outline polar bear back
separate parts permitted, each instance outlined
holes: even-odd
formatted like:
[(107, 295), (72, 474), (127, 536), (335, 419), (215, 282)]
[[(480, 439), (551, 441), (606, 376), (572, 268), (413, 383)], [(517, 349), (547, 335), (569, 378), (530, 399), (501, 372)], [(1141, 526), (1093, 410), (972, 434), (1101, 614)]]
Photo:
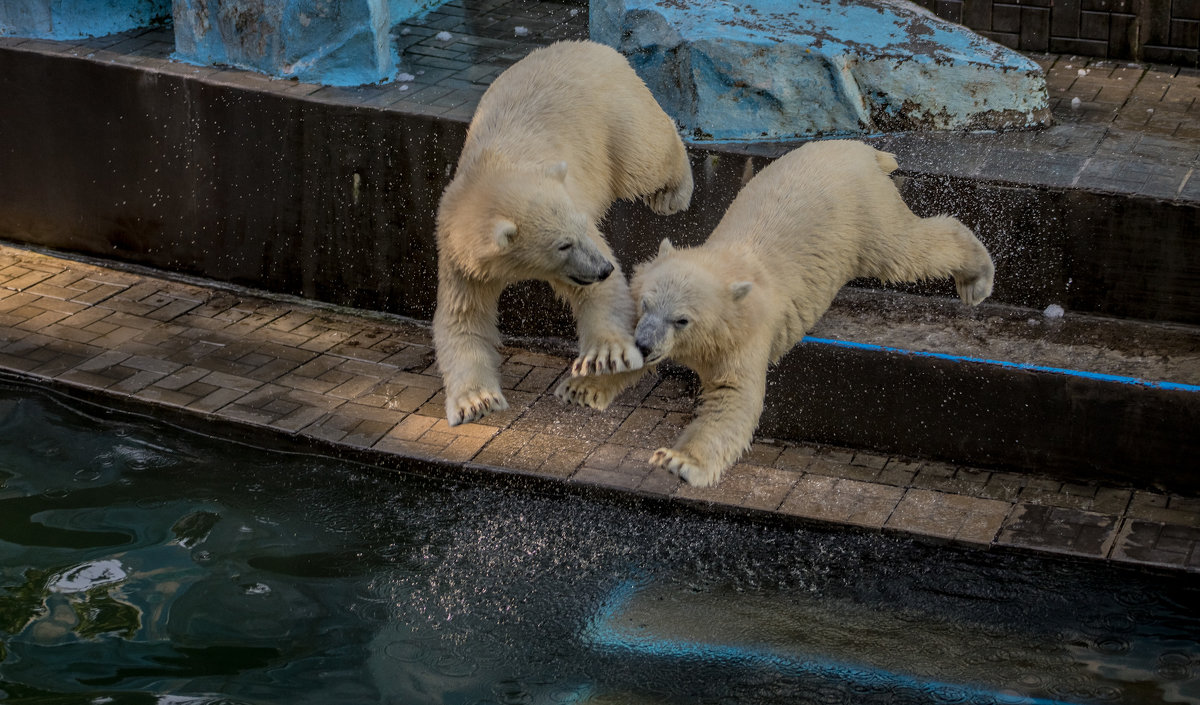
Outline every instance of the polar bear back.
[(888, 174), (897, 167), (893, 156), (858, 141), (831, 140), (810, 143), (785, 155), (756, 175), (742, 190), (706, 243), (706, 247), (731, 253), (762, 272), (775, 300), (790, 303), (779, 310), (786, 320), (778, 322), (779, 338), (774, 341), (772, 358), (777, 358), (799, 339), (827, 309), (840, 287), (854, 278), (872, 276), (891, 281), (908, 279), (908, 270), (923, 271), (924, 262), (896, 262), (896, 248), (888, 246), (889, 242), (905, 238), (921, 227), (919, 218), (908, 209)]
[(567, 187), (576, 203), (597, 221), (616, 199), (634, 199), (662, 181), (661, 164), (670, 163), (673, 150), (679, 149), (676, 129), (624, 57), (610, 47), (588, 41), (565, 41), (535, 50), (500, 75), (483, 95), (472, 121), (458, 167), (461, 172), (486, 154), (506, 160), (514, 165), (540, 169), (559, 161), (568, 162)]

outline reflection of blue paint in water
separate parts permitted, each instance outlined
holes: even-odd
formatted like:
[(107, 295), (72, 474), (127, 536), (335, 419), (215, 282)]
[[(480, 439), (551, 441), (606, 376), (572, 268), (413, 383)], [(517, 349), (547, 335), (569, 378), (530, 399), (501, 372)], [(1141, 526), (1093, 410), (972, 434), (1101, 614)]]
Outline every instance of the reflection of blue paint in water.
[(892, 690), (898, 688), (916, 691), (931, 696), (935, 702), (965, 702), (1002, 703), (1006, 705), (1075, 705), (1069, 702), (993, 691), (964, 685), (920, 679), (886, 670), (840, 663), (818, 658), (801, 658), (749, 647), (704, 643), (629, 634), (612, 625), (637, 593), (637, 583), (628, 580), (616, 588), (603, 603), (582, 634), (584, 642), (595, 647), (647, 657), (677, 660), (703, 660), (750, 668), (766, 667), (787, 674), (816, 676), (859, 688)]
[(1013, 369), (1067, 375), (1100, 381), (1104, 381), (1167, 390), (1191, 392), (1200, 392), (1200, 385), (1170, 382), (1145, 380), (1134, 377), (1092, 372), (1047, 366), (941, 353), (908, 350), (900, 348), (871, 344), (820, 338), (806, 337), (801, 342), (877, 352), (886, 352), (951, 361), (993, 365)]

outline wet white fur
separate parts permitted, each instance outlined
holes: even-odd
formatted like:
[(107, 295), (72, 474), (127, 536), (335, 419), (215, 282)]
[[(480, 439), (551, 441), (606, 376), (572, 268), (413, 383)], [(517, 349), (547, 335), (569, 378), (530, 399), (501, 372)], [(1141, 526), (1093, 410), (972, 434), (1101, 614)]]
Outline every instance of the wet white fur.
[[(446, 392), (446, 413), (451, 426), (507, 408), (498, 373), (497, 301), (504, 287), (525, 279), (544, 279), (570, 304), (577, 320), (581, 350), (572, 370), (578, 376), (563, 384), (558, 392), (564, 399), (603, 408), (616, 391), (605, 373), (641, 368), (642, 361), (630, 335), (634, 314), (626, 280), (597, 226), (615, 199), (642, 199), (657, 213), (670, 214), (688, 207), (694, 183), (687, 157), (674, 125), (624, 58), (609, 47), (585, 41), (567, 41), (536, 50), (501, 74), (482, 97), (469, 129), (454, 179), (443, 194), (436, 222), (439, 260), (438, 301), (434, 319), (434, 342)], [(563, 277), (563, 259), (555, 247), (568, 240), (580, 251), (599, 253), (617, 268), (605, 281), (583, 287)]]
[(646, 305), (637, 329), (638, 341), (651, 338), (656, 344), (645, 360), (648, 367), (667, 356), (697, 371), (703, 388), (695, 417), (671, 448), (659, 448), (650, 460), (698, 486), (712, 486), (749, 446), (762, 411), (767, 368), (800, 340), (827, 309), (840, 288), (852, 279), (871, 276), (890, 283), (953, 276), (962, 301), (975, 305), (991, 294), (994, 269), (989, 253), (968, 228), (951, 216), (917, 217), (906, 207), (888, 174), (898, 167), (893, 156), (860, 142), (840, 140), (810, 143), (782, 157), (748, 182), (702, 248), (675, 249), (665, 240), (657, 257), (637, 269), (632, 286), (635, 297)]

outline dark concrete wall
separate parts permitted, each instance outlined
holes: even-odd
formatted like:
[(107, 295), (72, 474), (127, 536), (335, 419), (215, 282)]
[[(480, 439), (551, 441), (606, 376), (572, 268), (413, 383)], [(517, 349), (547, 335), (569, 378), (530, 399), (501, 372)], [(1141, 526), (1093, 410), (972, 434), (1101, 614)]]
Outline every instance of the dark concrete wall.
[(994, 365), (841, 348), (819, 344), (801, 344), (769, 373), (769, 394), (774, 401), (766, 407), (759, 432), (768, 437), (798, 438), (854, 447), (886, 448), (889, 452), (968, 465), (1035, 469), (1042, 473), (1079, 482), (1105, 482), (1194, 494), (1200, 491), (1200, 476), (1192, 470), (1200, 451), (1200, 393), (1149, 388), (1062, 374), (1008, 369)]

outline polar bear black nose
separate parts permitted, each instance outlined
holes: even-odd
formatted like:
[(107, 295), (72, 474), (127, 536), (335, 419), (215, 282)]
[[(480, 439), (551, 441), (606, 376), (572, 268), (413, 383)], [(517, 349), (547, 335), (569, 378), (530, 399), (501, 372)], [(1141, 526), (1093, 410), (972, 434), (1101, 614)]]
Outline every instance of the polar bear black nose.
[(642, 354), (643, 358), (649, 358), (652, 351), (651, 347), (641, 342), (636, 342), (636, 346), (640, 353)]
[(610, 262), (606, 262), (603, 267), (598, 274), (597, 278), (597, 282), (606, 280), (612, 273), (614, 271), (614, 267)]

